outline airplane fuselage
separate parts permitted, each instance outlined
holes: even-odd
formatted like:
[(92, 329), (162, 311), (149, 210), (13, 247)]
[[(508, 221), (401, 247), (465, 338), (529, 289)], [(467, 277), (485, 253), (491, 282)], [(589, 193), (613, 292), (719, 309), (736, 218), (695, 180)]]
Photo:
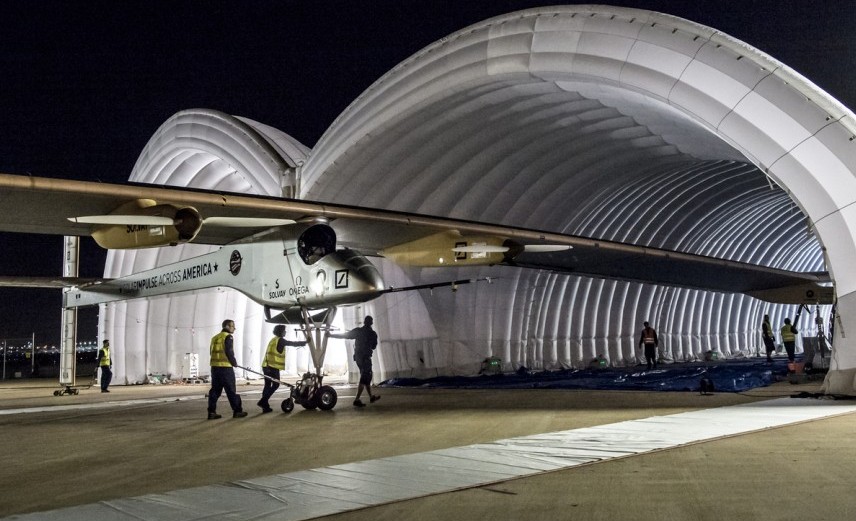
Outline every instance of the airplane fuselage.
[(65, 294), (65, 307), (78, 307), (119, 300), (142, 298), (214, 287), (228, 287), (236, 289), (257, 303), (275, 309), (300, 308), (315, 309), (366, 302), (380, 295), (385, 286), (377, 269), (362, 255), (352, 250), (335, 250), (335, 236), (327, 224), (309, 224), (272, 229), (223, 247), (217, 251), (164, 266), (115, 279), (101, 284), (73, 290)]

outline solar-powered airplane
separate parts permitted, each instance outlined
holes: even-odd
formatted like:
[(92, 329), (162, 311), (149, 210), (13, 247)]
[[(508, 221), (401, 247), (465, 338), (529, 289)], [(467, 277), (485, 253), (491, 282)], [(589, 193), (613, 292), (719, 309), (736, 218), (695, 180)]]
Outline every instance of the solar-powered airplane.
[(316, 373), (306, 373), (282, 408), (290, 411), (295, 401), (307, 408), (331, 409), (337, 401), (335, 390), (322, 384), (322, 372), (329, 330), (338, 307), (366, 302), (389, 292), (449, 286), (472, 282), (468, 279), (402, 288), (387, 287), (369, 257), (383, 256), (399, 264), (422, 267), (457, 267), (503, 265), (559, 271), (587, 276), (663, 284), (707, 290), (744, 293), (773, 303), (832, 303), (833, 290), (827, 273), (801, 273), (696, 255), (558, 233), (432, 216), (300, 200), (138, 184), (112, 184), (0, 174), (0, 231), (93, 237), (100, 246), (110, 249), (165, 247), (190, 242), (223, 246), (217, 251), (116, 279), (38, 278), (0, 278), (0, 285), (71, 288), (64, 293), (64, 307), (70, 308), (214, 287), (232, 287), (263, 306), (268, 322), (300, 324), (312, 354)]

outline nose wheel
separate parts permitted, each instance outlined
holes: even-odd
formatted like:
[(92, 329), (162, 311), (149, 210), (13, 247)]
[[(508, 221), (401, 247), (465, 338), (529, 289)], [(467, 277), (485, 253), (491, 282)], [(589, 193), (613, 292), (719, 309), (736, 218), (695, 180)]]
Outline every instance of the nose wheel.
[(322, 410), (330, 410), (334, 408), (337, 402), (337, 393), (332, 387), (328, 386), (323, 386), (319, 389), (318, 398), (318, 408)]
[[(297, 384), (293, 387), (291, 398), (285, 400), (282, 405), (283, 411), (288, 413), (294, 406), (294, 404), (299, 404), (305, 409), (311, 410), (316, 408), (322, 410), (332, 410), (336, 405), (338, 398), (337, 393), (333, 387), (321, 384), (323, 377), (316, 374), (307, 372)], [(290, 402), (290, 409), (286, 412), (286, 402)]]
[(295, 404), (294, 405), (294, 400), (292, 398), (288, 398), (284, 400), (283, 400), (281, 404), (281, 408), (284, 414), (285, 413), (289, 413), (293, 411)]

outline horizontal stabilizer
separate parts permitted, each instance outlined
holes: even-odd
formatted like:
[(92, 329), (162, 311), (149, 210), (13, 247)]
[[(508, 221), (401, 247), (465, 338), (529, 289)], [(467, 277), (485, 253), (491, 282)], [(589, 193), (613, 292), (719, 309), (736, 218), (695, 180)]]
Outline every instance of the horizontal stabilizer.
[(0, 287), (16, 287), (39, 288), (57, 288), (57, 289), (89, 286), (107, 281), (108, 279), (85, 278), (71, 277), (0, 277)]

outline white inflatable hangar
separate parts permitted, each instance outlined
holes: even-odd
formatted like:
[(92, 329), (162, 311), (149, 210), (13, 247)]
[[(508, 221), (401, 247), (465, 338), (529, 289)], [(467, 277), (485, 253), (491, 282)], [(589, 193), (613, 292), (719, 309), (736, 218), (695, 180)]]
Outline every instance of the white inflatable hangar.
[[(311, 150), (271, 126), (209, 110), (183, 110), (164, 123), (143, 150), (130, 179), (134, 181), (303, 198), (495, 222), (643, 244), (798, 271), (828, 270), (835, 283), (839, 319), (835, 322), (833, 358), (825, 389), (832, 394), (856, 394), (856, 272), (849, 267), (856, 256), (856, 155), (854, 114), (805, 78), (768, 55), (717, 30), (679, 18), (642, 10), (587, 5), (537, 8), (504, 15), (467, 27), (430, 45), (385, 74), (347, 108)], [(710, 349), (728, 358), (762, 349), (758, 325), (766, 312), (776, 325), (796, 312), (795, 306), (773, 305), (744, 296), (494, 266), (477, 271), (500, 279), (453, 292), (391, 294), (340, 314), (347, 328), (371, 313), (382, 341), (374, 364), (379, 377), (474, 374), (485, 356), (498, 355), (507, 369), (581, 367), (601, 353), (614, 365), (635, 364), (637, 332), (647, 319), (660, 331), (662, 355), (677, 361), (696, 359)], [(144, 380), (147, 373), (178, 373), (185, 353), (198, 353), (204, 371), (210, 339), (225, 316), (237, 320), (238, 359), (255, 368), (270, 332), (260, 307), (230, 289), (110, 304), (101, 313), (101, 333), (117, 347), (116, 380), (128, 383)], [(147, 251), (110, 251), (104, 276), (114, 277), (200, 253), (204, 247), (191, 245)], [(388, 283), (399, 285), (474, 275), (434, 269), (407, 270), (379, 261)], [(343, 371), (349, 357), (333, 343), (327, 369)], [(305, 370), (308, 356), (289, 354), (289, 370)], [(814, 335), (814, 319), (801, 321), (803, 335)], [(830, 308), (819, 309), (825, 324)]]

